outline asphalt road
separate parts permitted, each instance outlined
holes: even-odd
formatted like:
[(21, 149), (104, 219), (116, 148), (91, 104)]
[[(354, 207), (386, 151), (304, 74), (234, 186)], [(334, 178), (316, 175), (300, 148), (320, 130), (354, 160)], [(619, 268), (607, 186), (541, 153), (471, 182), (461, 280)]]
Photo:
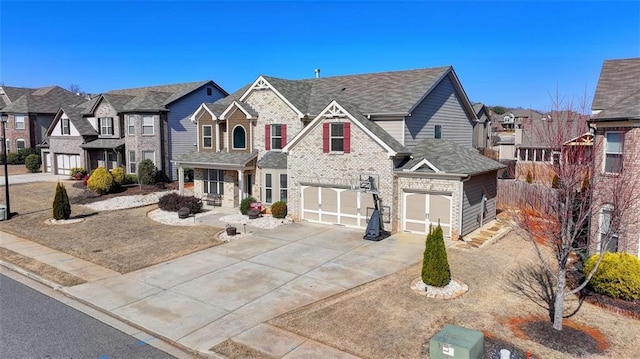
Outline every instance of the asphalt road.
[(93, 358), (97, 359), (136, 358), (156, 358), (161, 359), (174, 357), (115, 329), (93, 318), (3, 275), (0, 275), (0, 357), (4, 359), (43, 358), (60, 359), (64, 358), (73, 359)]

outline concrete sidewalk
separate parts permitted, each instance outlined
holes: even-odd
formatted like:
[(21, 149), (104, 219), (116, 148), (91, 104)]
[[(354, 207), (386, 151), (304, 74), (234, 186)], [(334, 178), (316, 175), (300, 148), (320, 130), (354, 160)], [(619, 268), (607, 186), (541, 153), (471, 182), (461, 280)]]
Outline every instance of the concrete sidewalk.
[[(247, 227), (249, 234), (240, 239), (134, 272), (126, 274), (120, 274), (29, 241), (5, 234), (0, 235), (0, 246), (42, 261), (87, 280), (85, 284), (59, 289), (67, 295), (182, 348), (208, 355), (216, 355), (209, 349), (218, 344), (230, 340), (279, 358), (354, 358), (353, 356), (309, 339), (269, 325), (268, 320), (289, 311), (393, 273), (419, 261), (424, 251), (424, 236), (399, 235), (377, 242), (362, 240), (362, 231), (335, 226), (326, 226), (303, 223), (296, 223), (269, 230)], [(225, 211), (202, 218), (216, 225)]]

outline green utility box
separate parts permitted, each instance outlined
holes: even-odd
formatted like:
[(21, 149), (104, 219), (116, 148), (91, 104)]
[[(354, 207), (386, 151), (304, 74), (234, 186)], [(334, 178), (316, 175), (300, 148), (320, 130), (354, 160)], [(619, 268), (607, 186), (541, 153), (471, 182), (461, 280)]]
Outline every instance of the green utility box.
[(482, 358), (484, 351), (484, 337), (482, 332), (448, 324), (444, 328), (431, 338), (429, 346), (430, 359), (477, 359)]

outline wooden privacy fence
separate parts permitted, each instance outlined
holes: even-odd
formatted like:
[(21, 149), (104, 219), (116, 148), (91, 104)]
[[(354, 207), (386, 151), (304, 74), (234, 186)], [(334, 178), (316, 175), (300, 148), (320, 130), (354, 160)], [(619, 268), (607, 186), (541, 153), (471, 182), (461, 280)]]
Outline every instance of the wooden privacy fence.
[(514, 180), (498, 180), (497, 195), (497, 205), (498, 209), (503, 210), (529, 207), (534, 210), (542, 210), (548, 208), (549, 204), (558, 200), (558, 195), (557, 190), (541, 185), (535, 184), (530, 184), (522, 181)]

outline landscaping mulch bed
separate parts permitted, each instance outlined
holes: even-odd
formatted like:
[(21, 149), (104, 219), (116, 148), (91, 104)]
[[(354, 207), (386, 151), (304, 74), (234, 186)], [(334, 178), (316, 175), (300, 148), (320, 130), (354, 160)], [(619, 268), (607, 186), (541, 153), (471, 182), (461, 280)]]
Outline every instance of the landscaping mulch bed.
[(95, 192), (90, 190), (84, 185), (82, 181), (74, 181), (73, 186), (77, 191), (69, 200), (74, 204), (86, 204), (122, 196), (144, 195), (160, 191), (176, 190), (178, 185), (177, 183), (173, 183), (153, 185), (129, 185), (123, 186), (107, 194), (100, 195)]

